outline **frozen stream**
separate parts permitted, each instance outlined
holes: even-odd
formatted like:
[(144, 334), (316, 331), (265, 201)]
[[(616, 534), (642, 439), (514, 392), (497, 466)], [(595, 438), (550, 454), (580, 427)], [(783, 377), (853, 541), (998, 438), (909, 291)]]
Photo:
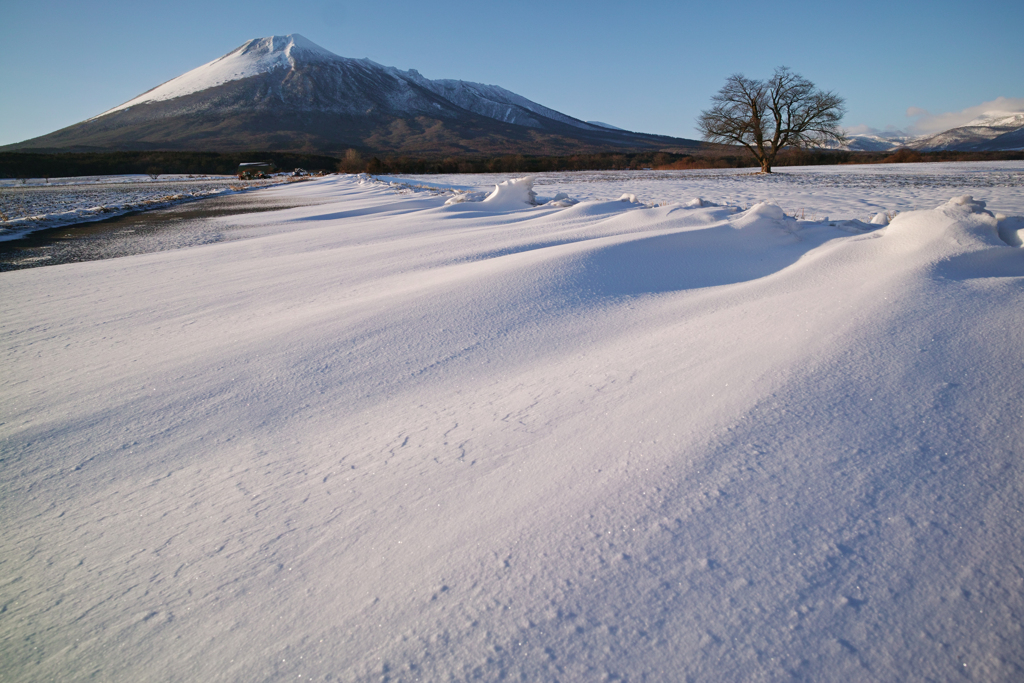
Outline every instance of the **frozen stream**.
[(233, 176), (166, 176), (156, 179), (138, 175), (126, 176), (92, 176), (88, 177), (14, 180), (0, 180), (0, 242), (18, 239), (38, 230), (103, 220), (127, 213), (164, 207), (210, 196), (267, 186), (285, 180), (239, 181)]

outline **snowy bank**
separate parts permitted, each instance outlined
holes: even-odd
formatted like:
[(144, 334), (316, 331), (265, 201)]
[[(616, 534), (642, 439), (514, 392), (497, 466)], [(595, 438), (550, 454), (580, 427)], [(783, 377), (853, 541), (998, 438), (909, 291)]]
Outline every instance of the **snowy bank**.
[(258, 181), (240, 181), (232, 176), (165, 176), (160, 180), (138, 175), (94, 176), (73, 178), (29, 179), (23, 183), (19, 181), (0, 181), (0, 241), (17, 240), (36, 231), (104, 220), (131, 213), (162, 208), (212, 196), (265, 187), (291, 180), (287, 178)]

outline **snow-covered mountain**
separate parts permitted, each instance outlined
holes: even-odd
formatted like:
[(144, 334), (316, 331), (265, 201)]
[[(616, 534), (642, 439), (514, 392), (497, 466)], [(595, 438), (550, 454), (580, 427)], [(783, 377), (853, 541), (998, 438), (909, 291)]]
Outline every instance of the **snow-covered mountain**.
[(563, 152), (614, 148), (693, 147), (696, 141), (632, 133), (596, 126), (544, 106), (498, 86), (454, 80), (430, 80), (414, 69), (405, 71), (368, 60), (339, 57), (298, 34), (253, 39), (229, 53), (150, 90), (83, 123), (6, 148), (77, 149), (85, 148), (238, 150), (259, 148), (286, 151), (336, 152), (351, 147), (374, 151), (450, 154), (460, 152)]
[(949, 150), (954, 151), (1000, 151), (1024, 149), (1024, 112), (987, 112), (962, 126), (931, 135), (911, 136), (901, 133), (891, 135), (851, 134), (845, 148), (852, 151), (885, 151), (906, 147), (923, 151)]
[(1024, 141), (1021, 137), (1024, 126), (1024, 113), (1014, 112), (988, 112), (963, 126), (951, 129), (932, 136), (916, 139), (911, 146), (921, 150), (947, 150), (972, 151), (1023, 149)]
[(119, 111), (125, 111), (136, 105), (171, 100), (220, 86), (227, 83), (261, 75), (283, 69), (290, 71), (299, 68), (301, 64), (328, 63), (337, 57), (298, 34), (284, 36), (276, 36), (250, 40), (232, 52), (162, 84), (125, 103), (111, 109), (98, 116), (104, 116)]
[(599, 121), (595, 121), (591, 120), (586, 123), (604, 128), (614, 130), (626, 130), (619, 127)]
[(392, 68), (388, 68), (396, 77), (413, 81), (425, 88), (470, 111), (497, 120), (529, 127), (544, 128), (543, 118), (547, 118), (590, 131), (601, 130), (601, 126), (595, 126), (536, 103), (498, 86), (449, 79), (435, 80), (426, 79), (413, 68), (405, 72)]
[(842, 148), (852, 151), (885, 151), (895, 149), (906, 145), (915, 138), (902, 134), (886, 135), (864, 134), (848, 134), (846, 143)]
[[(548, 118), (591, 131), (597, 127), (538, 104), (498, 86), (453, 80), (429, 80), (414, 69), (404, 71), (378, 64), (368, 59), (349, 59), (335, 55), (298, 34), (251, 39), (232, 52), (157, 87), (99, 116), (102, 116), (148, 102), (161, 102), (208, 90), (224, 84), (279, 71), (288, 78), (311, 68), (332, 69), (340, 76), (349, 76), (353, 72), (386, 77), (378, 80), (376, 89), (393, 109), (414, 112), (421, 106), (440, 108), (436, 102), (419, 102), (413, 85), (419, 86), (469, 111), (502, 121), (532, 127), (544, 127), (541, 118)], [(358, 99), (328, 96), (324, 101), (310, 100), (304, 103), (312, 110), (325, 108), (337, 111), (359, 111)], [(353, 94), (350, 85), (339, 78), (335, 94)]]

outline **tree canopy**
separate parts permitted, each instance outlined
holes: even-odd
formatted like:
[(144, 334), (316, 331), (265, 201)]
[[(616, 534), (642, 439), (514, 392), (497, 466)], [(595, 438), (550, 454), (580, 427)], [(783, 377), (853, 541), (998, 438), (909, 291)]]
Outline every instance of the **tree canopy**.
[(771, 78), (765, 80), (751, 79), (739, 74), (731, 75), (717, 94), (712, 97), (712, 108), (703, 111), (698, 119), (698, 127), (704, 139), (710, 142), (741, 145), (747, 148), (759, 162), (762, 172), (769, 173), (778, 153), (785, 147), (804, 148), (822, 147), (830, 142), (842, 143), (845, 139), (839, 124), (845, 112), (844, 99), (832, 91), (820, 91), (813, 83), (785, 67), (777, 67)]

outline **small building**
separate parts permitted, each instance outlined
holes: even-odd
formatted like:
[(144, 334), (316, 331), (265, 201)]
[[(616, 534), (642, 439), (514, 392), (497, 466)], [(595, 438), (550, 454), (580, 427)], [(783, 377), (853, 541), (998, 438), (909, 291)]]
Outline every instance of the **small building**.
[(239, 179), (251, 179), (265, 177), (269, 174), (273, 173), (276, 169), (273, 163), (269, 162), (252, 162), (239, 164), (237, 171), (237, 175)]

